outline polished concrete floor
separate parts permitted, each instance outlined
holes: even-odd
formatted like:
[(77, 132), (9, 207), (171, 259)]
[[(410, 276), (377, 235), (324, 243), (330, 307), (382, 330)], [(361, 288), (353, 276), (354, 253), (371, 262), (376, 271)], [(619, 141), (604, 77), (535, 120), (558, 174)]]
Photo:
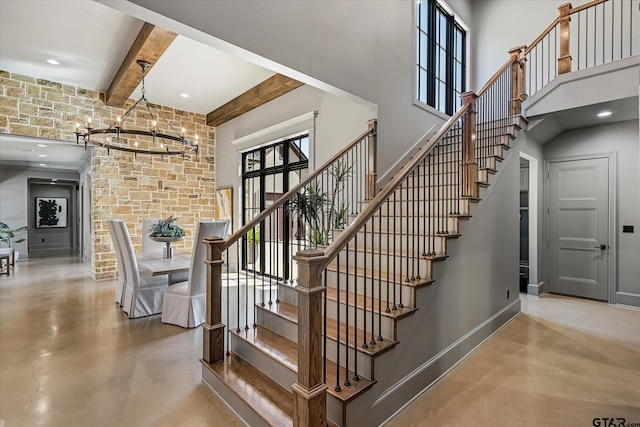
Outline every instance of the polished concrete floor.
[[(72, 258), (47, 258), (18, 263), (12, 277), (0, 277), (0, 426), (116, 426), (233, 426), (242, 424), (200, 381), (201, 328), (189, 330), (160, 323), (160, 316), (129, 320), (114, 303), (114, 281), (94, 282), (89, 276), (89, 267)], [(461, 363), (447, 376), (421, 395), (387, 425), (398, 426), (591, 426), (595, 417), (622, 417), (629, 423), (640, 423), (640, 311), (596, 302), (546, 295), (539, 299), (522, 298), (524, 312)]]

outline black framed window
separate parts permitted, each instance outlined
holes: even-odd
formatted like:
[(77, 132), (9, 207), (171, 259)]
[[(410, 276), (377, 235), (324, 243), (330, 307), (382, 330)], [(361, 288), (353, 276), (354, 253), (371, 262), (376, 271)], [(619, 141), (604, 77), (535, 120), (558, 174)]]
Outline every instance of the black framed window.
[[(309, 134), (304, 134), (242, 153), (242, 190), (243, 226), (305, 178), (308, 174), (309, 160)], [(254, 271), (271, 277), (288, 278), (290, 265), (287, 261), (292, 250), (289, 244), (293, 231), (284, 224), (289, 224), (287, 210), (279, 209), (277, 213), (251, 230), (243, 243), (242, 265), (245, 270)]]
[(416, 99), (449, 115), (453, 115), (461, 105), (460, 96), (466, 89), (466, 32), (451, 14), (435, 0), (419, 0), (417, 4), (417, 53)]

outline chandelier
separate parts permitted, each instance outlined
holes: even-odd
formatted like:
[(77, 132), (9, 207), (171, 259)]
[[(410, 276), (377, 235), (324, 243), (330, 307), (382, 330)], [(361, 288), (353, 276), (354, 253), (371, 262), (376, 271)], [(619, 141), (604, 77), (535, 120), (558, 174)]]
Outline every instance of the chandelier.
[[(198, 142), (198, 137), (197, 133), (192, 141), (186, 138), (184, 128), (179, 132), (162, 116), (155, 106), (148, 101), (145, 95), (145, 83), (144, 79), (146, 70), (150, 67), (150, 63), (143, 60), (137, 60), (137, 64), (141, 67), (142, 75), (141, 91), (142, 95), (121, 117), (117, 117), (115, 123), (111, 123), (108, 127), (99, 129), (92, 127), (92, 117), (87, 117), (85, 128), (81, 130), (79, 122), (75, 126), (76, 141), (78, 145), (82, 141), (86, 149), (88, 144), (107, 149), (107, 153), (112, 150), (134, 153), (134, 157), (138, 154), (169, 156), (181, 155), (184, 159), (185, 154), (195, 153), (196, 159), (199, 151)], [(139, 107), (145, 107), (150, 117), (151, 124), (150, 129), (125, 129), (125, 120)], [(160, 122), (164, 123), (170, 132), (160, 130), (157, 126)], [(106, 138), (95, 138), (96, 135), (102, 135)]]

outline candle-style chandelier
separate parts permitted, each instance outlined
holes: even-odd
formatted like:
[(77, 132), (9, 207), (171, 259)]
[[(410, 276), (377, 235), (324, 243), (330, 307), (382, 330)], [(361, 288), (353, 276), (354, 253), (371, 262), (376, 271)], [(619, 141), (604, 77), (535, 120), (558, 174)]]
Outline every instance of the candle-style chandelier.
[[(199, 139), (197, 133), (192, 141), (186, 138), (184, 128), (179, 132), (162, 116), (155, 106), (148, 101), (145, 95), (145, 83), (144, 78), (146, 70), (150, 67), (150, 63), (143, 60), (137, 60), (137, 64), (141, 67), (142, 75), (141, 89), (142, 95), (121, 117), (117, 117), (116, 122), (111, 124), (107, 127), (98, 129), (92, 127), (92, 117), (87, 118), (85, 129), (81, 130), (79, 122), (75, 124), (76, 143), (83, 141), (86, 149), (88, 144), (107, 149), (107, 154), (111, 150), (115, 150), (133, 153), (134, 155), (141, 154), (168, 156), (182, 155), (184, 160), (185, 154), (196, 154), (196, 159), (199, 151)], [(124, 121), (140, 106), (144, 106), (151, 118), (151, 129), (128, 129), (124, 127)], [(161, 131), (158, 127), (159, 122), (165, 123), (171, 134)], [(105, 139), (95, 139), (94, 135), (105, 135)], [(176, 146), (179, 142), (179, 147), (172, 148), (170, 145)]]

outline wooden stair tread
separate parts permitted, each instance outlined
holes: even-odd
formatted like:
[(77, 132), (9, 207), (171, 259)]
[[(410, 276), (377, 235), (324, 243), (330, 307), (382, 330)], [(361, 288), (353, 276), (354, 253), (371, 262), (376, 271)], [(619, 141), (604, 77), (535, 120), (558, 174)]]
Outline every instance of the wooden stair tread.
[[(384, 337), (382, 341), (377, 340), (378, 336), (374, 334), (375, 344), (371, 344), (372, 339), (370, 330), (367, 331), (366, 338), (365, 342), (365, 334), (362, 329), (357, 329), (354, 336), (353, 325), (349, 324), (349, 337), (347, 343), (346, 336), (346, 324), (341, 322), (339, 325), (335, 319), (327, 318), (327, 337), (337, 341), (338, 333), (338, 329), (340, 332), (340, 343), (341, 343), (371, 356), (377, 356), (395, 347), (399, 342), (390, 338)], [(361, 345), (366, 342), (368, 347), (365, 348)]]
[[(349, 293), (349, 306), (353, 308), (355, 298), (358, 309), (364, 309), (366, 303), (367, 310), (370, 310), (372, 306), (375, 314), (379, 313), (378, 307), (382, 306), (382, 316), (399, 319), (414, 313), (418, 308), (407, 306), (386, 312), (388, 301), (368, 296), (367, 295), (366, 300), (362, 294), (354, 294), (351, 290)], [(330, 301), (338, 301), (338, 294), (339, 296), (339, 302), (346, 305), (347, 298), (347, 294), (346, 290), (341, 289), (339, 295), (336, 288), (330, 287), (326, 287), (327, 297)], [(393, 304), (389, 303), (390, 309)]]
[(259, 308), (268, 311), (284, 319), (293, 323), (297, 324), (298, 314), (298, 309), (296, 305), (295, 305), (280, 301), (276, 303), (270, 304), (266, 304), (262, 307), (259, 303), (255, 305)]
[[(420, 278), (422, 279), (407, 282), (405, 277), (402, 277), (398, 275), (389, 274), (389, 279), (390, 283), (418, 288), (432, 284), (435, 280), (428, 278)], [(371, 278), (378, 280), (380, 276), (379, 276), (377, 271), (366, 270), (362, 267), (358, 267), (357, 270), (352, 266), (350, 265), (348, 270), (344, 267), (339, 268), (341, 274), (357, 275), (358, 277)], [(338, 272), (335, 263), (331, 263), (327, 266), (327, 270), (334, 272)], [(386, 273), (382, 273), (382, 280), (386, 282), (387, 278)]]
[(297, 372), (298, 360), (297, 347), (296, 343), (286, 338), (263, 326), (258, 325), (247, 330), (241, 329), (240, 333), (232, 329), (231, 333), (241, 338), (249, 343), (274, 360), (293, 372)]
[(230, 390), (250, 407), (262, 418), (268, 423), (275, 427), (291, 427), (293, 415), (293, 399), (292, 392), (287, 390), (256, 368), (239, 357), (232, 355), (224, 360), (213, 364), (205, 364)]
[[(298, 363), (298, 349), (296, 343), (283, 337), (263, 326), (258, 326), (235, 334), (259, 350), (283, 365), (292, 372), (297, 373)], [(327, 392), (344, 402), (349, 401), (375, 384), (375, 381), (359, 374), (359, 381), (352, 381), (354, 374), (351, 370), (347, 371), (343, 366), (340, 367), (341, 391), (336, 391), (335, 387), (337, 380), (337, 367), (336, 363), (330, 360), (326, 360), (326, 382), (328, 386)], [(351, 386), (343, 386), (346, 374), (350, 380)]]
[[(360, 351), (372, 355), (376, 355), (385, 351), (395, 346), (398, 342), (389, 338), (383, 337), (385, 339), (381, 342), (377, 342), (381, 345), (368, 346), (370, 348), (361, 348), (362, 341), (353, 341), (353, 325), (350, 325), (349, 332), (349, 346), (354, 347)], [(257, 303), (256, 307), (268, 310), (277, 315), (283, 317), (282, 312), (291, 313), (287, 319), (297, 324), (297, 307), (291, 304), (280, 302), (269, 307), (268, 306), (262, 307)], [(327, 337), (337, 341), (337, 337), (338, 325), (335, 319), (327, 318)], [(345, 344), (346, 326), (342, 321), (340, 324), (341, 343)], [(357, 329), (357, 336), (359, 340), (364, 340), (364, 331)], [(291, 314), (295, 310), (295, 318), (291, 318)], [(368, 337), (371, 331), (367, 331)], [(369, 337), (367, 342), (371, 341)], [(276, 308), (276, 305), (281, 307)]]

